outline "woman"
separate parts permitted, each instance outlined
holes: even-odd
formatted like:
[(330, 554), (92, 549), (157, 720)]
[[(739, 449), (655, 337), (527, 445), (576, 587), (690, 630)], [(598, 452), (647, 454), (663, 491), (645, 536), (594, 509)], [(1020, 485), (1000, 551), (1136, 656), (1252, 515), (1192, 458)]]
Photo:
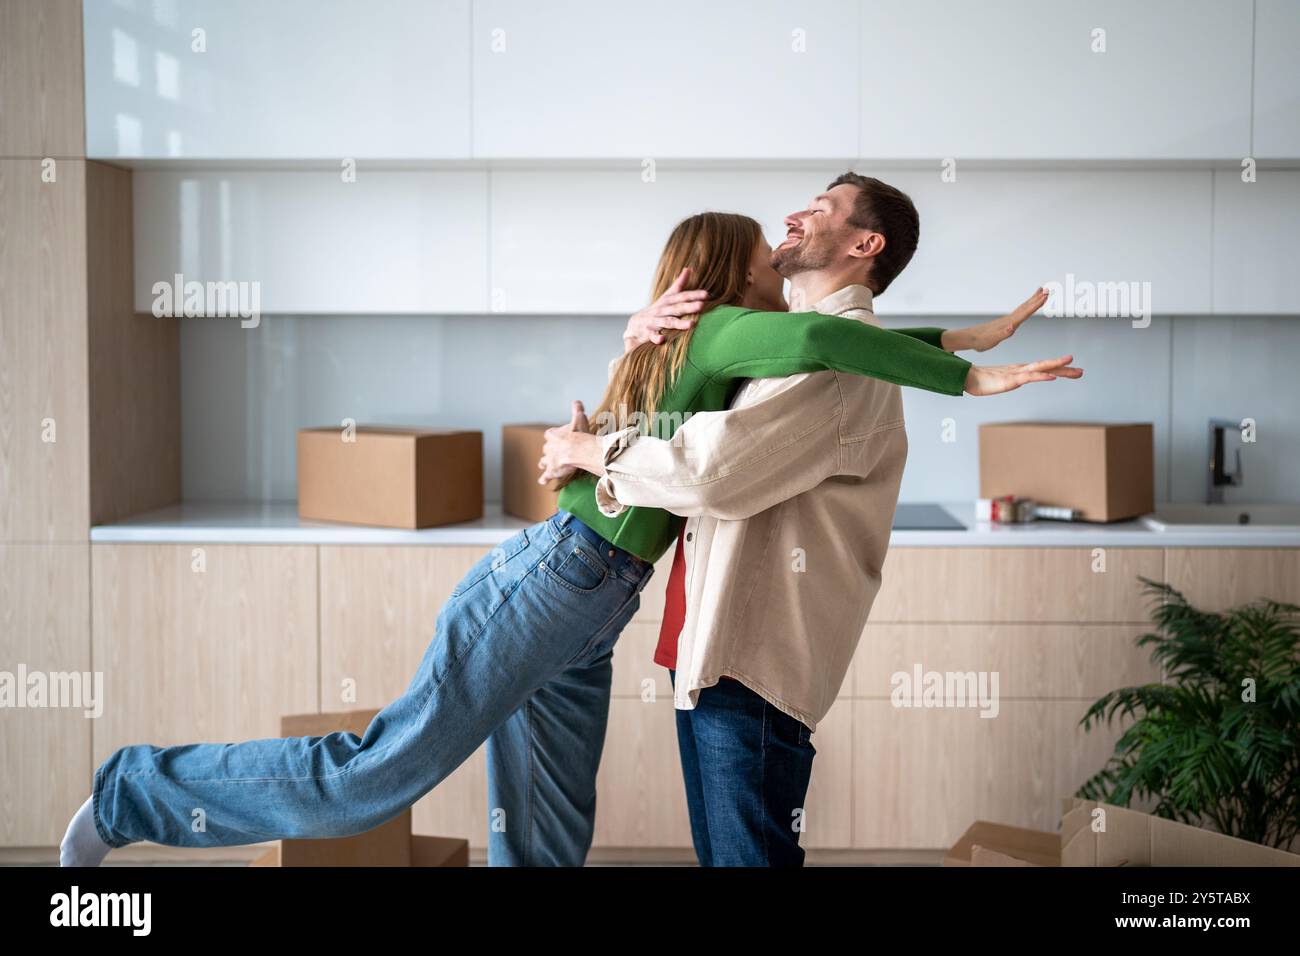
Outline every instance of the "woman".
[[(407, 691), (377, 715), (361, 738), (347, 734), (168, 747), (132, 745), (115, 751), (95, 772), (92, 794), (71, 822), (61, 848), (63, 865), (97, 865), (110, 849), (143, 840), (178, 846), (226, 846), (284, 838), (339, 837), (371, 829), (413, 804), (492, 736), (489, 749), (522, 746), (543, 721), (571, 743), (561, 754), (567, 768), (534, 767), (536, 774), (566, 769), (568, 778), (582, 782), (559, 809), (534, 806), (529, 780), (496, 780), (492, 789), (494, 861), (581, 863), (590, 843), (594, 814), (594, 778), (604, 737), (613, 644), (635, 611), (654, 562), (672, 542), (678, 519), (660, 510), (631, 508), (614, 520), (597, 511), (589, 479), (576, 479), (561, 491), (558, 514), (513, 536), (477, 563), (455, 589), (437, 619), (436, 632)], [(937, 330), (903, 334), (827, 315), (749, 311), (754, 308), (782, 308), (781, 285), (757, 223), (747, 217), (706, 212), (676, 227), (659, 262), (654, 295), (659, 296), (685, 267), (708, 294), (708, 310), (693, 333), (666, 349), (643, 345), (621, 359), (597, 417), (617, 427), (637, 420), (667, 437), (686, 414), (724, 408), (742, 379), (834, 368), (949, 394), (1006, 388), (1053, 376), (1032, 366), (1015, 372), (982, 370), (926, 342)], [(527, 841), (540, 832), (550, 858), (528, 859)], [(1059, 369), (1068, 359), (1042, 365)]]

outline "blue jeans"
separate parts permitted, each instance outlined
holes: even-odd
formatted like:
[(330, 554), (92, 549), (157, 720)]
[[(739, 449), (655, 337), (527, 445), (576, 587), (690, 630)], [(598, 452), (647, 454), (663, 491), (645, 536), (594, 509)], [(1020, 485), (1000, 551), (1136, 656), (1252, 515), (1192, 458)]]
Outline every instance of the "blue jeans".
[(745, 866), (758, 867), (801, 866), (805, 857), (799, 841), (815, 749), (808, 726), (779, 710), (738, 680), (726, 679), (700, 691), (695, 710), (676, 710), (677, 730), (693, 842), (700, 866)]
[(452, 772), (491, 736), (490, 859), (494, 862), (581, 865), (589, 848), (595, 813), (595, 778), (607, 720), (612, 646), (636, 608), (653, 566), (607, 543), (564, 512), (520, 532), (478, 562), (456, 588), (439, 615), (433, 639), (405, 693), (378, 713), (360, 738), (351, 733), (171, 747), (129, 746), (114, 752), (94, 774), (93, 815), (100, 836), (112, 847), (145, 840), (172, 846), (226, 846), (286, 838), (340, 837), (370, 830), (410, 806)]

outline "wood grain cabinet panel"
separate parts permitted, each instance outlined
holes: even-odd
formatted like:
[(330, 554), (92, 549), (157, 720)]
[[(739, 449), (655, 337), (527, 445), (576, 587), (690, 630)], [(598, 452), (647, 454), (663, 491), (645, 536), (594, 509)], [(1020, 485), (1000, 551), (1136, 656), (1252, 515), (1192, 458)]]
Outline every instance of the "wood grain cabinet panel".
[(316, 548), (307, 546), (97, 544), (92, 546), (94, 663), (104, 674), (106, 709), (94, 729), (94, 757), (96, 766), (121, 745), (146, 743), (164, 746), (194, 742), (226, 742), (277, 736), (282, 715), (316, 712), (318, 681)]
[(841, 699), (834, 704), (811, 737), (811, 742), (816, 751), (811, 780), (806, 800), (805, 829), (799, 843), (804, 849), (817, 848), (843, 849), (851, 846), (853, 795), (853, 703), (847, 699)]
[(1168, 583), (1184, 593), (1191, 603), (1205, 610), (1218, 610), (1262, 598), (1300, 604), (1300, 549), (1251, 548), (1247, 549), (1203, 548), (1199, 549), (1169, 549), (1168, 554)]
[[(470, 568), (489, 549), (482, 547), (406, 547), (328, 546), (320, 547), (321, 694), (323, 710), (381, 708), (403, 693), (435, 633), (436, 618), (455, 586)], [(417, 833), (468, 838), (476, 849), (487, 844), (487, 790), (484, 748), (480, 748), (465, 763), (415, 805), (412, 824)], [(343, 698), (344, 690), (355, 689), (355, 700)]]
[(1163, 568), (1163, 551), (1156, 549), (1104, 548), (1104, 571), (1093, 571), (1097, 558), (1091, 548), (894, 548), (889, 551), (883, 570), (883, 583), (870, 615), (873, 622), (948, 622), (1135, 623), (1147, 620), (1147, 600), (1142, 596), (1139, 575), (1160, 579)]
[(53, 183), (43, 181), (40, 160), (0, 159), (0, 423), (0, 539), (14, 542), (85, 541), (89, 525), (87, 345), (86, 192), (84, 160), (58, 160)]
[(936, 849), (949, 847), (977, 819), (1048, 830), (1059, 826), (1061, 800), (1104, 765), (1121, 730), (1116, 726), (1086, 733), (1077, 725), (1088, 705), (1077, 701), (1002, 701), (996, 718), (983, 718), (976, 710), (952, 708), (896, 708), (887, 700), (854, 700), (853, 705), (854, 847), (869, 849)]
[(618, 697), (611, 701), (608, 730), (597, 785), (597, 816), (593, 846), (605, 847), (657, 848), (692, 846), (676, 737), (674, 710), (670, 696), (661, 695), (652, 701)]
[(0, 129), (0, 157), (84, 157), (82, 0), (0, 0)]
[[(0, 545), (0, 668), (17, 678), (23, 668), (27, 675), (80, 675), (80, 692), (77, 683), (63, 684), (73, 693), (56, 701), (47, 697), (42, 707), (0, 707), (0, 847), (57, 846), (72, 815), (91, 790), (90, 745), (96, 705), (93, 667), (89, 636), (90, 612), (90, 544)], [(25, 685), (17, 686), (27, 704), (43, 703), (26, 695)]]
[(856, 697), (889, 698), (893, 689), (892, 676), (900, 672), (912, 675), (919, 664), (923, 671), (997, 672), (1000, 696), (1011, 698), (1094, 699), (1115, 688), (1160, 681), (1161, 671), (1149, 661), (1149, 650), (1137, 647), (1134, 639), (1148, 629), (1128, 625), (867, 624), (844, 691)]

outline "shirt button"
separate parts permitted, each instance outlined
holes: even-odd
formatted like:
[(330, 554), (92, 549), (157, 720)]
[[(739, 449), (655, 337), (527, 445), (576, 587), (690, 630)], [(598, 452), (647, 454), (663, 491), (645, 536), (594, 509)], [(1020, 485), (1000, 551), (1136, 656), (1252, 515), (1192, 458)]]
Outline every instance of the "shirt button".
[(685, 535), (685, 540), (688, 542), (692, 541), (693, 533), (689, 532)]

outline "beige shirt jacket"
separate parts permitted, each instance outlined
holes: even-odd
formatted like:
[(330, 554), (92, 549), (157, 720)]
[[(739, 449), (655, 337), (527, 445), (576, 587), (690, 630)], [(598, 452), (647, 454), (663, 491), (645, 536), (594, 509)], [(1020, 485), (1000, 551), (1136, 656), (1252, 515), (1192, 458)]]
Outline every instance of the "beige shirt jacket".
[[(613, 517), (629, 506), (659, 507), (685, 517), (686, 617), (678, 642), (675, 707), (693, 710), (700, 692), (726, 676), (737, 680), (814, 731), (837, 697), (878, 590), (907, 450), (901, 390), (889, 382), (832, 371), (746, 381), (727, 412), (698, 412), (686, 420), (671, 440), (653, 439), (628, 429), (603, 437), (605, 475), (595, 487), (600, 510)], [(878, 325), (869, 288), (853, 284), (817, 302), (814, 310)]]

